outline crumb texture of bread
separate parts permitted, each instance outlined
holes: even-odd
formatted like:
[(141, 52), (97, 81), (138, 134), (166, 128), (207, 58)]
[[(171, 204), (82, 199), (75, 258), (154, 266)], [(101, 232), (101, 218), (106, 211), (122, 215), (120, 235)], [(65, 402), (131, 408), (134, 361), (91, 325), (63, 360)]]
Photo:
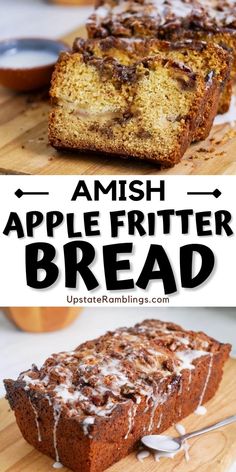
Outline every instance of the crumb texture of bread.
[(40, 451), (76, 472), (101, 472), (136, 448), (139, 440), (145, 434), (161, 433), (173, 424), (190, 414), (198, 407), (214, 396), (221, 381), (223, 369), (231, 348), (230, 344), (222, 344), (201, 332), (187, 331), (175, 324), (156, 320), (147, 320), (130, 328), (121, 328), (81, 345), (74, 350), (51, 355), (39, 369), (34, 364), (31, 369), (20, 374), (17, 380), (5, 380), (8, 401), (15, 414), (18, 425), (25, 439)]
[(201, 114), (199, 110), (198, 122), (193, 137), (193, 141), (197, 141), (206, 139), (210, 131), (217, 112), (224, 113), (228, 110), (230, 105), (232, 92), (232, 83), (230, 76), (232, 58), (230, 53), (216, 44), (188, 39), (172, 42), (155, 39), (141, 40), (133, 38), (128, 40), (114, 37), (110, 37), (100, 40), (84, 40), (78, 37), (74, 42), (73, 51), (78, 52), (92, 54), (98, 57), (110, 57), (115, 58), (123, 65), (127, 65), (140, 59), (154, 55), (158, 55), (164, 59), (171, 59), (191, 68), (193, 72), (201, 74), (204, 79), (206, 84), (205, 91), (204, 105)]
[(153, 160), (165, 165), (172, 165), (179, 161), (192, 139), (199, 113), (204, 105), (205, 91), (205, 80), (189, 68), (180, 63), (165, 59), (159, 54), (146, 58), (140, 58), (135, 62), (128, 56), (126, 65), (115, 58), (109, 57), (86, 56), (78, 51), (71, 54), (67, 53), (62, 55), (54, 73), (51, 90), (53, 108), (50, 116), (49, 129), (49, 138), (52, 145), (59, 148), (67, 147), (82, 150), (92, 150)]

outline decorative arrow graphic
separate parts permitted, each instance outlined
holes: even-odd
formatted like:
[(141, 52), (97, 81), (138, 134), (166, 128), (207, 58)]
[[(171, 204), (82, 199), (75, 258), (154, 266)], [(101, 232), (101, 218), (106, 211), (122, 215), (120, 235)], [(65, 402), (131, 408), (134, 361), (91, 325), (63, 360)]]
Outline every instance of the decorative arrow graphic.
[(211, 195), (215, 197), (215, 198), (219, 198), (222, 194), (219, 189), (216, 189), (212, 192), (187, 192), (187, 195)]
[(19, 198), (20, 198), (25, 195), (34, 195), (32, 196), (39, 195), (49, 195), (49, 192), (25, 192), (20, 189), (18, 189), (15, 193), (15, 195)]

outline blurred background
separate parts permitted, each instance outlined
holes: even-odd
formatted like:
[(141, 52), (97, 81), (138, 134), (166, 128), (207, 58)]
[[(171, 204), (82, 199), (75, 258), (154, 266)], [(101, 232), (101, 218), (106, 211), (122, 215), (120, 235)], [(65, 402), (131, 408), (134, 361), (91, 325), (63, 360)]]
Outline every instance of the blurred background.
[[(236, 309), (223, 308), (137, 308), (89, 308), (83, 309), (70, 307), (61, 309), (53, 308), (43, 309), (39, 308), (27, 309), (29, 308), (12, 309), (9, 317), (9, 311), (0, 310), (0, 344), (1, 348), (0, 363), (0, 397), (4, 395), (2, 380), (6, 378), (16, 378), (20, 372), (29, 368), (33, 362), (40, 366), (51, 353), (73, 349), (82, 342), (94, 338), (118, 327), (125, 326), (130, 326), (147, 318), (155, 318), (177, 323), (188, 329), (203, 331), (222, 342), (229, 342), (233, 345), (232, 355), (236, 357)], [(26, 332), (28, 331), (42, 331), (38, 333)]]
[(92, 10), (93, 0), (0, 0), (0, 40), (12, 37), (30, 37), (28, 36), (55, 38), (62, 36), (77, 28), (83, 24)]

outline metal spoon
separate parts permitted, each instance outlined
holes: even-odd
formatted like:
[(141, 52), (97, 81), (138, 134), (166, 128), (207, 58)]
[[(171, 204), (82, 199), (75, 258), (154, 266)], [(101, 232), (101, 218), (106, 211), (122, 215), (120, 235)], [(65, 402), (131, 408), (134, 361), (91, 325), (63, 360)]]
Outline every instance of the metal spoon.
[(173, 438), (169, 436), (157, 435), (150, 435), (144, 436), (141, 440), (144, 446), (150, 449), (162, 452), (172, 453), (177, 452), (182, 448), (184, 442), (189, 439), (193, 437), (198, 436), (217, 429), (229, 424), (236, 422), (236, 415), (227, 418), (224, 420), (212, 425), (190, 433), (180, 436), (176, 438)]

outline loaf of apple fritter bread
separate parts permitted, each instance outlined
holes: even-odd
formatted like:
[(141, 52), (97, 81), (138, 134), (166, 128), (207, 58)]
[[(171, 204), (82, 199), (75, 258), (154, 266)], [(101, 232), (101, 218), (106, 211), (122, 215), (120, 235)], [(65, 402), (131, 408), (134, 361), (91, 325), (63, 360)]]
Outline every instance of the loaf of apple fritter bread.
[(14, 410), (17, 422), (25, 439), (39, 450), (76, 472), (101, 472), (134, 450), (143, 435), (163, 432), (170, 426), (188, 415), (215, 395), (221, 379), (223, 366), (229, 355), (230, 345), (220, 343), (201, 332), (186, 331), (176, 324), (152, 320), (148, 320), (129, 329), (123, 328), (106, 334), (95, 340), (86, 342), (74, 350), (51, 355), (39, 369), (34, 365), (27, 371), (20, 374), (17, 380), (4, 380), (10, 406)]

